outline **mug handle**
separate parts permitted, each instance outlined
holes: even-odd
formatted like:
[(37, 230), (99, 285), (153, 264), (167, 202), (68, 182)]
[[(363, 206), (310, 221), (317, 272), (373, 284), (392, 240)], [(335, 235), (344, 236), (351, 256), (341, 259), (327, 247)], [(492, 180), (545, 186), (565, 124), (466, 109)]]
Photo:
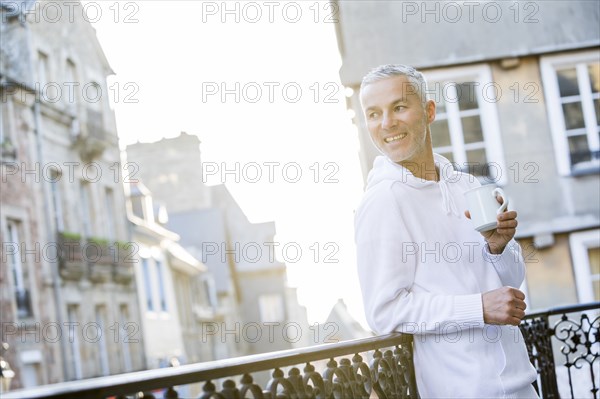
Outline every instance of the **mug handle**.
[(497, 210), (497, 214), (503, 213), (507, 209), (508, 203), (509, 202), (507, 197), (504, 192), (501, 188), (496, 188), (492, 191), (492, 195), (495, 199), (497, 194), (500, 194), (502, 197), (504, 202), (503, 203)]

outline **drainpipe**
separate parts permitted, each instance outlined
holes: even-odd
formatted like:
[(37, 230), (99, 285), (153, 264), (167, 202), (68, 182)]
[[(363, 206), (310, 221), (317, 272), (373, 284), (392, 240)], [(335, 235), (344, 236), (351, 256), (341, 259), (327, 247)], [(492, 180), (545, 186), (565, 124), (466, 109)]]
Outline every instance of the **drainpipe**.
[[(56, 246), (51, 246), (51, 249), (54, 261), (49, 261), (56, 311), (57, 323), (63, 328), (65, 319), (62, 304), (61, 280), (59, 275)], [(35, 93), (36, 98), (33, 104), (32, 108), (34, 116), (34, 134), (38, 160), (42, 166), (44, 164), (43, 149), (43, 144), (40, 102), (39, 93)], [(28, 67), (31, 78), (35, 77), (33, 62), (34, 52), (32, 35), (26, 20), (26, 15), (20, 15), (22, 25), (25, 29), (28, 53)], [(53, 227), (49, 212), (43, 212), (46, 229), (46, 235), (49, 243), (56, 241), (57, 234)], [(68, 375), (65, 335), (61, 333), (60, 345), (62, 360), (63, 381), (67, 379)], [(49, 197), (50, 189), (45, 179), (41, 179), (43, 197), (44, 209), (52, 209), (51, 205), (52, 201)], [(19, 12), (23, 13), (23, 9)]]

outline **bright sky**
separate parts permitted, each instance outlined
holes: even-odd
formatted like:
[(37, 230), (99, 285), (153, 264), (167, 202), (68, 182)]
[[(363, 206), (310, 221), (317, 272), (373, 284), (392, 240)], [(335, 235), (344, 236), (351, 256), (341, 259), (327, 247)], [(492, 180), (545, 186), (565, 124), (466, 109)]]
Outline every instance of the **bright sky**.
[[(251, 222), (275, 221), (277, 229), (276, 241), (291, 248), (283, 261), (296, 259), (294, 248), (301, 247), (302, 253), (297, 262), (287, 262), (289, 284), (298, 287), (299, 301), (308, 307), (310, 322), (323, 322), (337, 299), (342, 297), (356, 319), (363, 322), (360, 291), (356, 277), (355, 252), (353, 241), (353, 213), (362, 193), (362, 181), (358, 157), (358, 138), (345, 105), (345, 94), (338, 75), (341, 62), (335, 35), (335, 24), (327, 21), (332, 11), (328, 2), (262, 2), (139, 1), (102, 3), (102, 17), (93, 25), (116, 76), (109, 79), (109, 87), (116, 83), (120, 96), (114, 107), (122, 146), (138, 141), (149, 142), (176, 136), (182, 131), (200, 136), (203, 162), (215, 162), (219, 169), (207, 184), (225, 183)], [(221, 176), (223, 164), (231, 170), (237, 161), (241, 170), (239, 184), (233, 174)], [(247, 180), (256, 178), (256, 163), (263, 176), (255, 184)], [(269, 162), (280, 162), (271, 169), (273, 182), (269, 181)], [(126, 94), (138, 103), (124, 102)], [(303, 174), (292, 184), (298, 170)], [(222, 99), (222, 89), (230, 90)]]

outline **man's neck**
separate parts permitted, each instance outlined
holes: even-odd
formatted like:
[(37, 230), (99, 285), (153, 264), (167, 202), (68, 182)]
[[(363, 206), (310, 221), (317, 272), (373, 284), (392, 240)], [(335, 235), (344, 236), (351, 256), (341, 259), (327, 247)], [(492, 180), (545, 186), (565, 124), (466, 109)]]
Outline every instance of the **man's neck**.
[(433, 156), (431, 159), (423, 162), (410, 162), (412, 161), (399, 162), (399, 164), (409, 170), (415, 177), (423, 180), (432, 181), (439, 181), (439, 172), (433, 160)]

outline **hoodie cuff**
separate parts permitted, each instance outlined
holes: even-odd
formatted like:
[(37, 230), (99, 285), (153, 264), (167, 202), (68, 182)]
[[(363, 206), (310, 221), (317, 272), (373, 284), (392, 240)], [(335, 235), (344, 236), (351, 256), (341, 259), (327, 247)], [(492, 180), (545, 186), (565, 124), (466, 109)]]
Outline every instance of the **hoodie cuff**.
[(454, 314), (457, 322), (473, 326), (479, 324), (483, 327), (483, 314), (482, 293), (477, 294), (463, 295), (458, 295), (454, 297)]
[(511, 239), (506, 245), (502, 253), (498, 254), (492, 254), (487, 243), (484, 246), (484, 251), (483, 256), (485, 261), (492, 263), (496, 267), (500, 266), (507, 267), (510, 262), (508, 262), (510, 256), (516, 253), (518, 254), (520, 248), (514, 248), (518, 245), (514, 239)]

